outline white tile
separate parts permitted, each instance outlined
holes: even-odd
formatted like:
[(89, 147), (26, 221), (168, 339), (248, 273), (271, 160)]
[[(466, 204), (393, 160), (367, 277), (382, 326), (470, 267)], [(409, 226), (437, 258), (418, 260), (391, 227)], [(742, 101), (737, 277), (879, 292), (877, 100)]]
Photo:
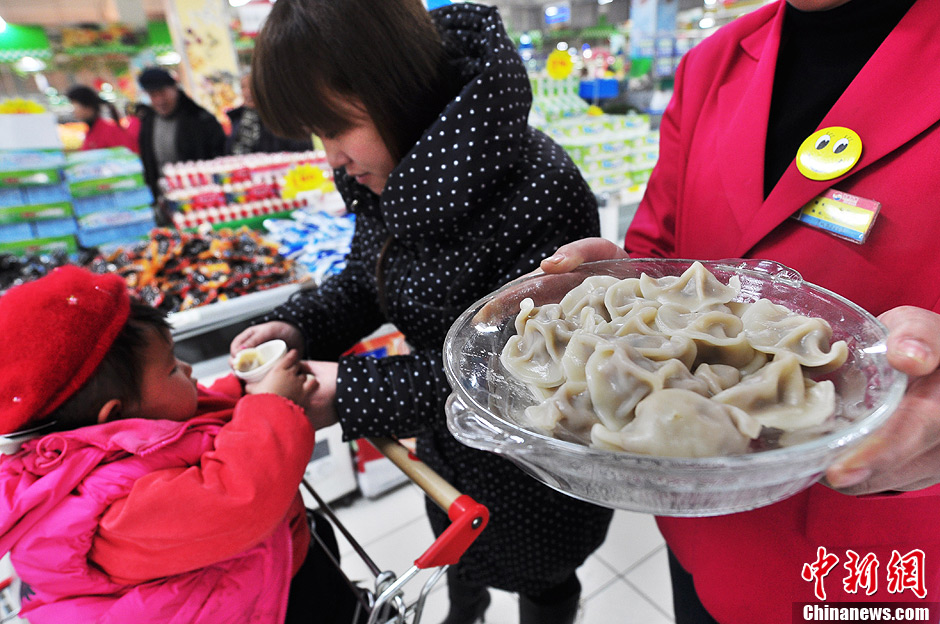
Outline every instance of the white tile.
[[(407, 484), (374, 499), (362, 497), (356, 499), (351, 504), (337, 507), (333, 509), (342, 524), (357, 541), (369, 552), (368, 545), (412, 523), (424, 524), (430, 535), (430, 526), (426, 518), (423, 492), (415, 486)], [(344, 554), (352, 552), (352, 546), (336, 531), (340, 552)]]
[[(518, 599), (516, 594), (491, 589), (490, 593), (492, 601), (485, 615), (485, 620), (486, 624), (519, 624), (518, 603)], [(430, 620), (426, 624), (432, 624)]]
[(618, 509), (614, 514), (606, 540), (594, 554), (619, 573), (627, 571), (665, 543), (656, 525), (653, 516)]
[(637, 589), (641, 593), (673, 618), (672, 590), (666, 549), (664, 545), (654, 553), (636, 567), (623, 576), (626, 582)]
[(617, 576), (617, 571), (604, 562), (601, 558), (594, 554), (589, 557), (585, 562), (577, 571), (578, 577), (582, 586), (582, 599), (588, 598), (608, 584), (611, 580)]
[(672, 620), (659, 610), (621, 579), (617, 579), (582, 604), (582, 611), (578, 624), (671, 624)]
[[(362, 544), (365, 550), (381, 571), (392, 571), (398, 578), (411, 567), (416, 559), (433, 543), (434, 537), (429, 524), (421, 518), (413, 521), (368, 543)], [(341, 562), (343, 570), (350, 579), (364, 581), (367, 586), (371, 585), (373, 577), (367, 566), (355, 552), (341, 552)]]
[[(518, 624), (519, 620), (518, 613), (518, 600), (517, 595), (499, 590), (490, 589), (491, 602), (484, 616), (486, 624)], [(439, 624), (448, 614), (449, 605), (446, 588), (446, 580), (442, 580), (432, 591), (427, 599), (419, 624)], [(417, 597), (417, 592), (410, 595), (405, 595), (410, 601)]]

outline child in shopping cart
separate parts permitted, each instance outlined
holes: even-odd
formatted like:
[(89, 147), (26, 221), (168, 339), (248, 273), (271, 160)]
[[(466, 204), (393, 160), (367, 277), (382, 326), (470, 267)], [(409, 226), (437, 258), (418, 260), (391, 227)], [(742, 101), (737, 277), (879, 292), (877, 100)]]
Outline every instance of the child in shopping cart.
[(311, 534), (298, 488), (314, 445), (314, 432), (302, 408), (317, 384), (292, 352), (262, 380), (243, 389), (235, 377), (224, 377), (209, 390), (196, 386), (190, 366), (176, 359), (165, 315), (128, 297), (124, 280), (116, 275), (97, 275), (76, 267), (63, 267), (40, 279), (11, 289), (0, 298), (0, 435), (44, 427), (42, 434), (24, 443), (17, 453), (0, 458), (0, 554), (9, 552), (22, 585), (22, 615), (34, 624), (46, 622), (311, 622), (352, 621), (355, 598), (342, 577), (322, 578), (322, 551), (310, 547)]

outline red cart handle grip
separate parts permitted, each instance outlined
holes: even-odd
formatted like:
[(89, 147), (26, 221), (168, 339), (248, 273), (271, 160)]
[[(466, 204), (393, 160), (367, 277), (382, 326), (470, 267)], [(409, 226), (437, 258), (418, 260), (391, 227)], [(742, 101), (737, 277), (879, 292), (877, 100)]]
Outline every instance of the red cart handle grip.
[(460, 495), (451, 505), (448, 510), (448, 515), (452, 522), (449, 526), (414, 563), (420, 569), (425, 569), (456, 564), (464, 553), (487, 525), (489, 517), (488, 509), (483, 505), (478, 503), (468, 495)]

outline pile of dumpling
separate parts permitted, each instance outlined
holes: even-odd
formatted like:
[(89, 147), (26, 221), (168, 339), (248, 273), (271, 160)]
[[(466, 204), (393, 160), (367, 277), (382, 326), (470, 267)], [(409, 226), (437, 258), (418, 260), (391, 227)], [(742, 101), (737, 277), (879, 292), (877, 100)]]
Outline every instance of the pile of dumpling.
[(740, 290), (740, 279), (735, 275), (724, 285), (698, 261), (679, 276), (626, 278), (590, 276), (555, 303), (536, 307), (531, 299), (522, 300), (514, 325), (517, 333), (509, 338), (500, 356), (504, 368), (533, 392), (539, 402), (525, 409), (526, 424), (556, 437), (583, 440), (599, 448), (670, 457), (704, 457), (747, 453), (763, 430), (789, 432), (817, 427), (835, 414), (837, 397), (832, 381), (813, 381), (810, 376), (834, 370), (845, 362), (848, 352), (845, 341), (831, 343), (832, 331), (826, 320), (803, 316), (763, 298), (750, 303), (734, 301)]

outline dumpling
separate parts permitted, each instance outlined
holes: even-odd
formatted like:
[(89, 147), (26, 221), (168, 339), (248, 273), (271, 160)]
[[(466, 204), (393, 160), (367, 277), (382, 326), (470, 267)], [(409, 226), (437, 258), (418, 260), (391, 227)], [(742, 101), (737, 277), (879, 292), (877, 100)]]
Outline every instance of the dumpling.
[(772, 354), (792, 353), (797, 357), (801, 365), (814, 369), (814, 372), (827, 372), (841, 366), (847, 358), (848, 350), (845, 340), (830, 344), (832, 336), (831, 326), (822, 318), (813, 318), (795, 314), (787, 308), (764, 299), (753, 302), (742, 315), (743, 331), (749, 343), (757, 350)]
[(526, 408), (524, 412), (525, 421), (537, 429), (559, 438), (572, 437), (583, 440), (588, 439), (591, 428), (599, 422), (594, 413), (585, 382), (568, 381), (557, 388), (548, 398), (537, 404)]
[(642, 296), (639, 278), (626, 278), (611, 285), (607, 288), (604, 299), (604, 304), (610, 318), (614, 319), (624, 316), (639, 306), (649, 306), (652, 302)]
[(805, 378), (797, 358), (792, 354), (786, 354), (777, 357), (771, 362), (756, 372), (743, 378), (740, 383), (713, 396), (714, 401), (742, 409), (751, 415), (764, 426), (777, 428), (786, 431), (816, 426), (822, 423), (835, 412), (835, 390), (832, 381), (814, 382)]
[(649, 305), (636, 307), (625, 315), (613, 319), (605, 325), (598, 325), (598, 333), (611, 334), (618, 336), (637, 334), (657, 335), (662, 333), (654, 326), (657, 314), (657, 306)]
[(605, 341), (604, 337), (581, 330), (576, 330), (571, 337), (561, 361), (562, 368), (566, 381), (586, 382), (586, 375), (585, 371), (588, 360), (594, 352), (598, 345)]
[(564, 381), (564, 377), (561, 360), (565, 352), (565, 348), (574, 330), (572, 326), (561, 317), (561, 308), (556, 303), (535, 308), (533, 301), (527, 297), (520, 304), (520, 311), (515, 320), (516, 335), (510, 337), (503, 349), (500, 358), (504, 367), (514, 375), (528, 385), (540, 388), (555, 388)]
[(633, 418), (633, 410), (637, 403), (654, 390), (662, 387), (661, 379), (657, 375), (657, 364), (645, 358), (630, 346), (606, 342), (599, 344), (587, 361), (585, 371), (587, 386), (596, 416), (606, 427), (617, 431)]
[(747, 452), (751, 439), (756, 438), (760, 431), (760, 425), (746, 413), (735, 407), (720, 404), (693, 392), (679, 389), (666, 389), (651, 394), (637, 405), (635, 419), (617, 432), (598, 424), (591, 429), (592, 444), (601, 448), (626, 450), (630, 452), (669, 457), (706, 457), (741, 454)]
[(740, 280), (736, 275), (731, 278), (728, 285), (723, 284), (699, 262), (694, 262), (682, 275), (653, 278), (643, 273), (640, 278), (640, 286), (643, 296), (664, 304), (670, 303), (693, 311), (731, 302), (740, 291)]
[(656, 361), (664, 361), (672, 359), (678, 359), (687, 369), (691, 369), (696, 358), (697, 350), (695, 342), (689, 338), (681, 335), (671, 336), (655, 334), (631, 333), (612, 338), (613, 342), (629, 345), (646, 358)]
[(754, 351), (742, 333), (743, 325), (741, 320), (729, 312), (714, 310), (689, 311), (676, 304), (664, 304), (658, 309), (655, 323), (657, 328), (668, 336), (682, 336), (694, 341), (698, 350), (698, 362), (720, 363), (737, 367), (746, 365), (754, 359)]
[(607, 289), (618, 282), (617, 277), (598, 275), (588, 277), (578, 286), (569, 291), (559, 303), (566, 319), (574, 319), (579, 318), (582, 310), (586, 307), (593, 308), (596, 313), (604, 317), (607, 322), (611, 319), (604, 304), (604, 300)]
[(708, 388), (708, 396), (712, 396), (739, 383), (741, 376), (741, 371), (734, 367), (726, 365), (718, 364), (711, 365), (707, 363), (702, 363), (695, 369), (694, 376), (704, 381)]

